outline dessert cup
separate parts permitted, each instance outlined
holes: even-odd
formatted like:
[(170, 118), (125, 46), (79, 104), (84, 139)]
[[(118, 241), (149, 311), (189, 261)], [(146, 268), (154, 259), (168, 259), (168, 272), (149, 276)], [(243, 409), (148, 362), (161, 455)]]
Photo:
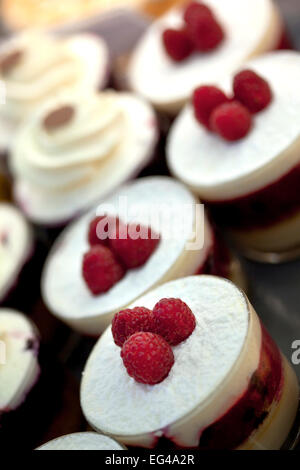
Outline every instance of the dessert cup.
[[(1, 382), (0, 401), (0, 437), (1, 447), (12, 451), (17, 441), (19, 449), (29, 450), (47, 440), (55, 437), (61, 433), (67, 433), (79, 430), (83, 422), (81, 413), (76, 400), (77, 386), (72, 377), (67, 374), (55, 361), (53, 353), (46, 352), (40, 349), (40, 340), (38, 331), (33, 324), (22, 314), (16, 311), (7, 309), (0, 309), (0, 346), (1, 350), (0, 365)], [(28, 423), (30, 423), (30, 432), (28, 432)]]
[(14, 176), (14, 195), (17, 202), (28, 218), (36, 224), (48, 227), (55, 227), (65, 224), (76, 216), (87, 210), (122, 184), (136, 175), (150, 162), (155, 150), (158, 132), (156, 118), (153, 110), (144, 100), (130, 93), (119, 93), (109, 91), (102, 93), (64, 93), (42, 106), (20, 128), (11, 152), (11, 170)]
[[(150, 177), (137, 180), (122, 188), (114, 195), (76, 221), (62, 233), (54, 245), (45, 264), (41, 282), (43, 299), (51, 312), (73, 328), (87, 335), (99, 335), (110, 323), (115, 313), (128, 305), (136, 298), (155, 286), (172, 279), (201, 272), (212, 272), (234, 278), (237, 282), (244, 283), (244, 278), (239, 264), (222, 244), (218, 242), (201, 206), (190, 192), (180, 183), (168, 177)], [(95, 215), (119, 216), (123, 222), (133, 222), (150, 227), (161, 236), (159, 244), (146, 263), (141, 267), (127, 271), (124, 277), (107, 292), (96, 296), (92, 295), (85, 284), (81, 271), (83, 255), (88, 249), (88, 228)]]
[(233, 285), (230, 281), (212, 276), (193, 276), (167, 283), (153, 290), (133, 303), (130, 307), (141, 306), (151, 309), (162, 298), (179, 298), (189, 306), (196, 318), (196, 328), (186, 340), (173, 348), (175, 361), (168, 375), (162, 382), (152, 386), (139, 383), (129, 376), (120, 357), (120, 349), (115, 345), (110, 326), (97, 343), (86, 364), (81, 385), (81, 405), (86, 418), (93, 428), (111, 436), (126, 445), (134, 447), (155, 448), (242, 449), (280, 449), (285, 443), (292, 431), (299, 404), (299, 386), (295, 373), (285, 357), (281, 353), (263, 326), (245, 294)]
[(175, 62), (170, 59), (163, 47), (162, 38), (163, 31), (167, 28), (177, 28), (183, 26), (183, 9), (178, 7), (172, 10), (151, 25), (138, 44), (132, 56), (128, 72), (128, 77), (131, 89), (145, 97), (159, 110), (176, 115), (188, 100), (196, 87), (208, 83), (214, 83), (222, 77), (238, 67), (250, 58), (283, 46), (284, 26), (279, 11), (272, 0), (249, 0), (241, 2), (234, 0), (207, 0), (206, 3), (214, 12), (225, 32), (225, 38), (218, 48), (208, 53), (194, 53), (183, 62)]
[(115, 441), (107, 436), (92, 432), (83, 432), (63, 436), (55, 439), (47, 443), (36, 449), (37, 450), (57, 451), (58, 450), (76, 451), (97, 450), (112, 450), (116, 451), (125, 450), (125, 448)]
[(102, 89), (106, 85), (109, 75), (109, 54), (106, 44), (101, 38), (94, 35), (86, 34), (71, 35), (67, 37), (61, 38), (39, 31), (22, 33), (2, 42), (0, 50), (0, 79), (3, 84), (0, 94), (3, 90), (4, 96), (0, 96), (1, 103), (0, 116), (1, 131), (0, 142), (0, 154), (4, 157), (14, 139), (16, 131), (22, 122), (26, 121), (33, 111), (50, 98), (66, 90), (71, 90), (80, 94), (82, 91)]
[(32, 230), (20, 211), (13, 206), (7, 203), (0, 203), (0, 256), (1, 260), (0, 267), (0, 304), (9, 302), (14, 291), (19, 288), (28, 263), (32, 259), (34, 250), (34, 242)]
[[(245, 69), (252, 69), (268, 81), (272, 89), (273, 99), (268, 107), (255, 116), (253, 127), (248, 135), (242, 140), (230, 143), (209, 132), (196, 121), (191, 104), (186, 107), (175, 122), (170, 133), (167, 148), (167, 160), (171, 173), (180, 179), (197, 193), (209, 209), (216, 223), (226, 228), (242, 253), (254, 260), (270, 262), (286, 261), (299, 255), (300, 238), (299, 233), (299, 206), (300, 202), (298, 193), (300, 160), (299, 145), (300, 128), (298, 115), (299, 111), (300, 97), (297, 93), (297, 84), (300, 77), (300, 54), (292, 51), (278, 51), (253, 60), (245, 65)], [(229, 92), (232, 81), (232, 76), (221, 83), (221, 88)]]

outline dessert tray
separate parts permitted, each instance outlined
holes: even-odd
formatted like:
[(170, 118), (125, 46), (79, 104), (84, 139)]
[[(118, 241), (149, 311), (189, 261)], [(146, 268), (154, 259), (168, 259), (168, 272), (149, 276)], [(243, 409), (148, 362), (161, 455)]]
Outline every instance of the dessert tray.
[[(167, 292), (177, 292), (176, 282), (181, 276), (173, 273), (167, 260), (163, 260), (164, 255), (173, 256), (172, 262), (177, 262), (178, 273), (183, 272), (182, 277), (187, 278), (187, 285), (192, 291), (194, 284), (197, 288), (196, 274), (204, 274), (203, 278), (207, 277), (208, 286), (213, 273), (223, 277), (224, 266), (228, 271), (225, 276), (239, 286), (232, 293), (245, 318), (245, 324), (241, 325), (224, 321), (225, 336), (230, 329), (237, 329), (236, 338), (237, 344), (234, 344), (220, 366), (220, 371), (224, 365), (224, 383), (226, 378), (226, 367), (233, 364), (240, 351), (236, 352), (234, 348), (242, 347), (239, 343), (243, 344), (243, 329), (251, 317), (256, 329), (253, 338), (259, 331), (258, 337), (267, 343), (266, 349), (276, 348), (273, 343), (269, 343), (269, 337), (260, 324), (259, 318), (284, 355), (293, 366), (294, 376), (283, 358), (282, 371), (281, 386), (287, 375), (291, 390), (284, 391), (284, 400), (293, 397), (294, 408), (291, 413), (295, 417), (297, 406), (297, 388), (296, 381), (300, 382), (300, 353), (300, 324), (299, 291), (300, 281), (300, 259), (293, 261), (284, 258), (279, 260), (268, 256), (268, 264), (252, 261), (243, 257), (233, 244), (228, 240), (229, 251), (224, 253), (221, 241), (219, 246), (218, 232), (213, 223), (205, 219), (208, 229), (204, 236), (204, 249), (198, 261), (192, 261), (185, 252), (185, 239), (183, 246), (175, 246), (172, 252), (172, 245), (162, 244), (159, 231), (156, 244), (151, 249), (149, 255), (152, 259), (149, 264), (153, 270), (156, 262), (165, 269), (156, 279), (151, 272), (145, 274), (143, 268), (148, 259), (135, 266), (127, 265), (123, 258), (121, 264), (120, 245), (112, 245), (109, 262), (119, 269), (115, 277), (115, 283), (121, 282), (121, 289), (111, 290), (112, 294), (117, 293), (118, 301), (111, 310), (104, 304), (94, 302), (93, 296), (87, 314), (83, 311), (91, 292), (95, 295), (105, 293), (103, 297), (110, 304), (112, 297), (106, 292), (115, 285), (104, 291), (93, 285), (88, 278), (88, 264), (87, 255), (106, 255), (107, 245), (102, 253), (93, 250), (94, 246), (87, 237), (88, 230), (92, 230), (92, 220), (95, 216), (93, 208), (98, 195), (91, 197), (91, 202), (86, 208), (83, 204), (86, 194), (76, 196), (76, 191), (69, 196), (70, 209), (64, 210), (59, 187), (56, 196), (49, 204), (48, 193), (42, 195), (33, 184), (31, 193), (24, 182), (19, 182), (16, 190), (16, 182), (12, 185), (18, 208), (23, 212), (22, 219), (18, 220), (17, 208), (12, 208), (10, 202), (0, 202), (0, 216), (3, 211), (3, 221), (8, 220), (21, 234), (24, 239), (24, 256), (16, 251), (14, 266), (10, 266), (5, 254), (3, 259), (7, 262), (8, 269), (15, 273), (20, 282), (15, 286), (8, 280), (0, 294), (4, 307), (8, 331), (12, 330), (14, 336), (15, 328), (20, 327), (21, 335), (12, 341), (17, 367), (24, 367), (24, 380), (20, 389), (24, 396), (16, 396), (12, 402), (16, 408), (12, 421), (8, 421), (6, 436), (2, 437), (0, 427), (0, 437), (9, 443), (9, 439), (17, 422), (27, 419), (34, 405), (33, 420), (37, 435), (27, 436), (23, 443), (23, 447), (30, 450), (33, 446), (42, 450), (84, 448), (112, 450), (123, 450), (127, 447), (151, 447), (152, 442), (163, 450), (167, 440), (167, 446), (183, 442), (182, 447), (193, 448), (193, 438), (189, 434), (190, 430), (186, 424), (186, 417), (197, 411), (197, 401), (193, 410), (185, 407), (182, 415), (174, 415), (174, 422), (164, 422), (164, 403), (160, 399), (164, 392), (159, 380), (153, 382), (138, 380), (147, 386), (146, 393), (138, 395), (140, 391), (131, 383), (130, 387), (136, 397), (140, 397), (142, 405), (137, 406), (137, 413), (141, 412), (141, 422), (136, 435), (126, 435), (121, 411), (118, 421), (111, 395), (111, 390), (116, 391), (117, 397), (128, 390), (124, 368), (120, 371), (120, 355), (118, 351), (118, 361), (111, 355), (120, 349), (113, 332), (106, 329), (116, 317), (117, 312), (129, 305), (133, 309), (140, 306), (136, 304), (136, 299), (141, 298), (144, 302), (143, 307), (149, 311), (155, 311), (156, 305), (163, 296), (163, 290), (160, 284), (161, 278), (172, 286), (167, 288)], [(112, 206), (121, 185), (121, 197), (133, 193), (132, 198), (137, 197), (143, 205), (143, 200), (166, 200), (166, 205), (171, 204), (173, 185), (175, 195), (195, 205), (194, 193), (178, 181), (171, 183), (170, 173), (165, 162), (157, 162), (168, 146), (166, 135), (173, 121), (173, 116), (168, 115), (158, 107), (155, 113), (147, 102), (130, 102), (141, 98), (138, 94), (132, 97), (126, 92), (112, 91), (99, 101), (99, 108), (105, 104), (105, 100), (116, 99), (116, 108), (114, 108), (115, 102), (108, 103), (112, 116), (114, 134), (121, 133), (121, 119), (125, 119), (125, 111), (130, 108), (130, 122), (127, 126), (128, 133), (141, 142), (140, 147), (147, 147), (148, 152), (146, 156), (137, 151), (137, 157), (132, 151), (138, 144), (133, 145), (130, 152), (121, 154), (119, 159), (96, 184), (104, 187), (101, 197)], [(122, 8), (91, 18), (82, 20), (51, 28), (51, 37), (64, 38), (71, 34), (88, 33), (92, 35), (100, 35), (106, 42), (109, 54), (105, 55), (113, 65), (119, 63), (114, 59), (121, 58), (127, 65), (127, 57), (143, 34), (149, 27), (150, 19), (143, 13)], [(62, 96), (43, 106), (40, 116), (37, 112), (32, 122), (28, 120), (28, 135), (24, 126), (24, 138), (15, 144), (11, 160), (8, 164), (6, 152), (0, 153), (0, 177), (3, 172), (6, 179), (8, 171), (15, 172), (14, 177), (25, 174), (22, 161), (24, 142), (28, 144), (32, 129), (32, 149), (39, 130), (46, 149), (49, 143), (49, 156), (53, 157), (51, 145), (57, 145), (47, 135), (48, 130), (38, 128), (58, 112), (67, 110)], [(300, 8), (298, 0), (276, 0), (295, 46), (300, 45)], [(300, 400), (295, 424), (281, 449), (298, 449), (300, 445)], [(50, 384), (54, 377), (61, 381), (54, 405), (47, 410), (45, 422), (40, 419), (44, 404), (43, 400), (49, 400)], [(175, 373), (180, 357), (180, 341), (174, 345), (174, 357), (168, 342), (172, 346), (171, 340), (162, 345), (169, 348), (167, 352), (170, 356), (169, 366), (173, 368), (171, 385), (178, 386)], [(107, 423), (103, 423), (94, 411), (103, 405), (94, 398), (97, 388), (105, 393), (109, 410), (104, 410), (104, 419), (107, 411)], [(157, 385), (157, 392), (153, 400), (157, 405), (157, 416), (151, 417), (143, 408), (142, 404), (147, 404), (147, 393), (151, 397), (150, 391), (153, 384)], [(93, 108), (98, 90), (92, 90), (95, 94), (85, 97), (91, 113), (98, 113), (98, 108)], [(134, 405), (131, 404), (125, 414), (127, 420), (133, 429), (136, 424), (134, 417)], [(0, 43), (5, 42), (10, 30), (9, 26), (0, 23)], [(112, 76), (111, 87), (117, 88), (120, 78), (120, 70), (112, 68)], [(78, 250), (80, 254), (83, 276), (78, 280), (72, 272), (78, 272), (79, 260), (72, 254)], [(117, 173), (120, 171), (120, 176), (112, 186), (106, 189), (105, 185), (109, 180), (109, 173)], [(19, 408), (20, 404), (35, 383), (39, 383), (34, 395)], [(121, 170), (121, 158), (130, 163), (131, 153), (134, 160), (131, 167), (123, 174)], [(219, 279), (214, 287), (217, 291), (219, 281), (221, 294), (227, 290), (229, 282)], [(127, 282), (136, 282), (136, 295), (131, 298), (128, 292)], [(141, 269), (142, 278), (147, 280), (146, 286), (139, 285), (140, 280), (131, 269)], [(99, 368), (95, 366), (96, 358), (99, 362), (100, 351), (108, 362)], [(246, 290), (249, 302), (244, 295), (244, 307), (239, 304), (240, 288)], [(98, 371), (102, 374), (108, 373), (106, 389), (97, 375)], [(26, 200), (29, 194), (37, 205), (32, 212)], [(111, 379), (109, 367), (116, 374), (120, 372), (120, 390), (117, 390), (118, 376)], [(118, 230), (123, 221), (114, 208), (111, 215), (117, 219)], [(54, 179), (45, 171), (45, 179), (51, 190)], [(197, 218), (194, 212), (187, 226), (196, 227)], [(111, 145), (105, 155), (120, 148), (120, 143)], [(74, 319), (68, 310), (73, 301), (76, 306)], [(177, 399), (176, 394), (171, 389), (169, 411), (172, 412), (172, 398)], [(140, 332), (150, 334), (158, 332), (150, 329), (136, 331), (131, 338)], [(20, 317), (17, 311), (29, 314), (31, 322)], [(26, 351), (26, 363), (22, 365), (20, 351)], [(104, 429), (110, 437), (103, 436), (90, 431), (99, 431)], [(71, 110), (71, 114), (83, 104), (82, 98)], [(66, 141), (62, 138), (62, 154), (70, 136), (66, 134)], [(223, 302), (228, 316), (232, 313), (231, 306)], [(256, 373), (261, 365), (261, 356), (257, 353), (258, 367), (253, 369)], [(208, 422), (215, 424), (218, 418), (213, 415), (212, 406), (208, 407), (214, 419)], [(53, 212), (43, 219), (48, 204)], [(287, 426), (288, 418), (281, 417), (279, 423)], [(270, 413), (272, 419), (274, 410), (272, 402), (266, 414)], [(159, 193), (159, 185), (165, 185), (163, 197)], [(263, 381), (258, 386), (266, 386), (266, 402), (267, 402), (269, 390)], [(222, 338), (222, 332), (218, 332), (212, 342)], [(134, 118), (138, 113), (141, 118), (138, 124), (134, 122)], [(0, 330), (0, 376), (1, 372), (1, 328)], [(0, 401), (10, 398), (0, 392)], [(106, 330), (98, 343), (98, 337), (90, 336), (94, 333), (98, 336)], [(51, 364), (48, 377), (43, 371)], [(22, 435), (27, 430), (21, 426), (18, 432)], [(32, 178), (31, 170), (28, 163), (27, 173)], [(154, 289), (154, 301), (148, 292)], [(59, 271), (65, 282), (61, 282), (60, 276), (55, 275)], [(272, 353), (265, 352), (268, 362)], [(36, 359), (39, 353), (41, 371)], [(195, 383), (198, 383), (197, 371), (195, 368)], [(206, 285), (198, 287), (206, 293)], [(198, 366), (197, 358), (192, 357), (192, 361)], [(118, 100), (124, 105), (120, 112)], [(240, 397), (244, 388), (235, 393)], [(193, 402), (193, 387), (191, 387), (191, 402)], [(189, 270), (185, 269), (188, 263), (193, 267)], [(136, 222), (148, 225), (143, 219)], [(180, 107), (183, 106), (184, 99), (180, 99)], [(207, 398), (203, 390), (203, 403)], [(127, 181), (137, 176), (133, 183)], [(66, 228), (62, 228), (68, 222), (72, 223)], [(195, 299), (195, 309), (200, 308)], [(126, 221), (126, 228), (130, 227), (130, 222)], [(193, 328), (183, 341), (192, 334)], [(265, 419), (263, 414), (256, 419)], [(44, 339), (40, 347), (40, 336)], [(147, 419), (151, 424), (147, 430)], [(274, 356), (280, 361), (276, 355), (280, 353), (275, 351)], [(178, 292), (183, 287), (178, 284)], [(18, 384), (12, 382), (16, 390)], [(211, 437), (208, 431), (208, 444)], [(65, 245), (71, 246), (69, 252)], [(175, 297), (175, 293), (166, 297)], [(249, 314), (246, 320), (245, 310)], [(3, 412), (0, 405), (0, 417)], [(299, 25), (295, 19), (298, 15)], [(125, 274), (122, 270), (126, 264)], [(204, 341), (197, 329), (200, 339)], [(67, 120), (73, 117), (62, 117)], [(255, 311), (260, 315), (258, 320)], [(102, 161), (98, 166), (101, 170)], [(92, 177), (88, 174), (87, 181)], [(2, 272), (0, 267), (0, 282)], [(191, 424), (197, 426), (197, 421)], [(217, 248), (222, 251), (216, 253)], [(223, 321), (221, 314), (219, 321)], [(146, 432), (143, 427), (145, 421)], [(175, 109), (178, 111), (178, 102)], [(107, 124), (103, 123), (104, 130)], [(123, 355), (123, 342), (121, 346)], [(130, 377), (135, 377), (133, 372)], [(183, 432), (188, 428), (188, 433)], [(54, 121), (54, 127), (58, 124)], [(146, 209), (144, 215), (146, 221)], [(182, 289), (183, 295), (186, 289)], [(184, 371), (184, 359), (182, 369)], [(4, 408), (4, 414), (8, 411)], [(62, 439), (58, 437), (66, 435)], [(224, 388), (226, 393), (226, 382)]]

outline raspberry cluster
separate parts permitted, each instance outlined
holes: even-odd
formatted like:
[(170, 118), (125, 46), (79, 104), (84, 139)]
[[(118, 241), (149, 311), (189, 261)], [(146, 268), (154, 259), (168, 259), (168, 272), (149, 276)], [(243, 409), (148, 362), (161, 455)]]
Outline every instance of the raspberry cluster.
[(196, 325), (196, 319), (190, 308), (181, 299), (165, 298), (156, 303), (152, 311), (143, 307), (137, 307), (121, 311), (115, 315), (112, 324), (112, 333), (116, 345), (122, 348), (121, 353), (121, 357), (129, 375), (134, 378), (137, 382), (152, 385), (159, 383), (167, 377), (174, 363), (174, 355), (171, 346), (175, 346), (188, 338), (194, 330)]
[(213, 50), (218, 47), (224, 38), (224, 31), (210, 8), (203, 3), (195, 2), (191, 2), (186, 8), (184, 12), (184, 27), (180, 29), (174, 29), (170, 28), (165, 30), (162, 37), (165, 49), (170, 58), (177, 62), (183, 61), (195, 51), (202, 52), (208, 52)]
[(272, 100), (272, 92), (268, 82), (252, 70), (245, 70), (235, 75), (233, 83), (233, 97), (226, 96), (224, 92), (215, 86), (201, 86), (194, 91), (192, 99), (195, 117), (200, 124), (204, 126), (210, 131), (214, 132), (227, 141), (235, 141), (244, 138), (249, 132), (253, 125), (253, 119), (252, 115), (261, 111), (267, 107)]
[(83, 255), (82, 270), (82, 274), (87, 286), (93, 295), (97, 295), (106, 292), (122, 279), (128, 269), (133, 269), (144, 265), (148, 260), (158, 245), (160, 238), (152, 229), (136, 224), (125, 224), (116, 217), (108, 216), (101, 216), (93, 219), (89, 225), (88, 236), (90, 247), (89, 251)]

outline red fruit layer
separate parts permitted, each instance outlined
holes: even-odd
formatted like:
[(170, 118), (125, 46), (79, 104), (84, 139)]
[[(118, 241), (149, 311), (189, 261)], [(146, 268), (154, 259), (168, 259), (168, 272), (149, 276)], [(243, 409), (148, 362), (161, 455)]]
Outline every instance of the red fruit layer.
[(248, 229), (266, 228), (274, 224), (290, 217), (300, 209), (300, 194), (299, 190), (300, 182), (300, 163), (278, 180), (262, 189), (242, 197), (224, 201), (208, 201), (202, 200), (210, 210), (213, 217), (216, 223), (228, 228), (250, 230)]
[[(243, 444), (257, 428), (261, 425), (268, 415), (272, 404), (278, 400), (282, 392), (283, 378), (282, 358), (279, 350), (268, 333), (262, 325), (262, 341), (260, 359), (258, 368), (252, 376), (250, 380), (248, 389), (239, 397), (235, 403), (226, 413), (210, 426), (201, 432), (199, 445), (198, 448), (208, 450), (227, 450), (234, 449)], [(164, 436), (156, 441), (155, 448), (182, 448), (179, 443), (173, 442)]]

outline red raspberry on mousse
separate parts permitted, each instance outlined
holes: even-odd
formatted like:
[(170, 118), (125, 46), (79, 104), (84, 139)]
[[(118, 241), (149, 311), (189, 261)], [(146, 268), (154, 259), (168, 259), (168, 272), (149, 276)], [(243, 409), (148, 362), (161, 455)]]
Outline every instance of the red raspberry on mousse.
[(134, 334), (125, 342), (121, 351), (121, 357), (129, 375), (137, 381), (144, 384), (154, 385), (163, 381), (168, 375), (174, 363), (174, 355), (171, 347), (161, 336), (148, 332), (139, 332)]
[(256, 113), (261, 111), (267, 107), (272, 100), (272, 92), (270, 87), (267, 81), (251, 70), (244, 70), (236, 75), (234, 79), (234, 84), (233, 84), (235, 99), (239, 101), (245, 105), (252, 113)]
[(210, 119), (210, 126), (212, 130), (228, 141), (236, 141), (245, 137), (249, 132), (252, 126), (252, 117), (248, 109), (244, 105), (234, 100), (233, 102), (220, 105), (212, 112)]
[(194, 330), (196, 325), (196, 319), (190, 308), (182, 300), (173, 298), (167, 298), (159, 300), (155, 306), (152, 313), (152, 328), (155, 333), (162, 336), (169, 344), (173, 346), (177, 345), (188, 338)]
[(124, 276), (125, 270), (117, 260), (115, 256), (109, 248), (101, 245), (95, 245), (83, 256), (82, 271), (83, 278), (92, 294), (97, 295), (106, 292)]
[(187, 26), (187, 33), (196, 50), (202, 52), (206, 52), (211, 51), (218, 47), (224, 39), (225, 35), (223, 30), (220, 24), (214, 16), (212, 12), (207, 12), (207, 9), (198, 9), (194, 16), (188, 13), (186, 15), (188, 21)]
[(110, 247), (116, 255), (124, 264), (129, 269), (131, 269), (139, 267), (145, 264), (155, 250), (160, 240), (158, 235), (151, 228), (133, 224), (127, 225), (123, 224), (119, 224), (115, 239), (110, 239)]
[[(93, 219), (90, 223), (88, 233), (88, 239), (90, 246), (99, 245), (97, 244), (108, 246), (109, 242), (109, 239), (111, 235), (110, 231), (114, 231), (118, 226), (119, 221), (117, 217), (108, 216), (104, 215), (105, 216), (98, 216)], [(106, 224), (105, 222), (106, 219)]]
[(213, 17), (213, 13), (211, 9), (206, 5), (205, 4), (194, 1), (194, 2), (189, 3), (186, 8), (184, 14), (184, 19), (187, 25), (189, 25), (194, 21), (197, 16), (205, 15), (205, 14)]
[(168, 54), (174, 61), (179, 62), (184, 60), (192, 54), (194, 47), (185, 29), (178, 30), (172, 29), (166, 29), (163, 33), (163, 42), (165, 49)]
[(196, 118), (198, 122), (205, 126), (206, 128), (210, 129), (210, 117), (214, 109), (220, 105), (231, 101), (229, 99), (222, 90), (214, 86), (200, 86), (195, 90), (193, 94), (192, 101), (194, 109), (194, 113)]
[(149, 309), (142, 307), (136, 307), (132, 309), (126, 309), (117, 313), (114, 317), (112, 324), (112, 332), (114, 340), (116, 345), (122, 347), (125, 341), (132, 335), (137, 332), (151, 332), (152, 325), (151, 324), (151, 313), (152, 313)]

